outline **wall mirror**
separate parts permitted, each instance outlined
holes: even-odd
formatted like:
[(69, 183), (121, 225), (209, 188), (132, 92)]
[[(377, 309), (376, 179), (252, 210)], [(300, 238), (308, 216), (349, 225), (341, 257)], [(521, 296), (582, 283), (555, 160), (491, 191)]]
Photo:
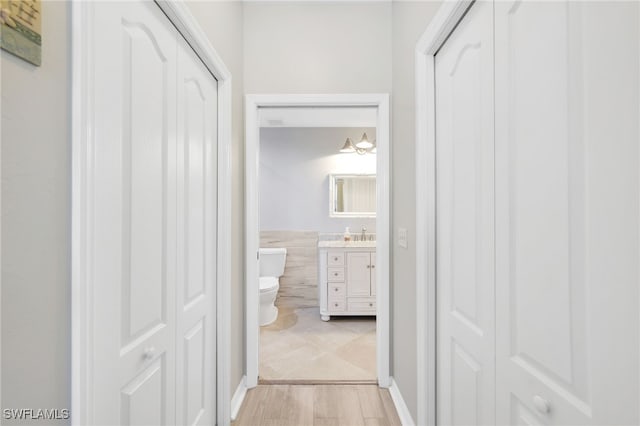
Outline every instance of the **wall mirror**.
[(376, 217), (376, 174), (329, 174), (330, 188), (330, 217)]

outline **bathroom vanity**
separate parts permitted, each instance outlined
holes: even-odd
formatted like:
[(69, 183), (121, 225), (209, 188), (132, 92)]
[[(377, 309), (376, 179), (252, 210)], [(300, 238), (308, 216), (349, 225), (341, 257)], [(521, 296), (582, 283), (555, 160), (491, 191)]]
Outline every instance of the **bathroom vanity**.
[(371, 316), (376, 314), (376, 252), (375, 241), (319, 241), (318, 246), (318, 282), (321, 318), (325, 321), (329, 320), (330, 316), (359, 315)]

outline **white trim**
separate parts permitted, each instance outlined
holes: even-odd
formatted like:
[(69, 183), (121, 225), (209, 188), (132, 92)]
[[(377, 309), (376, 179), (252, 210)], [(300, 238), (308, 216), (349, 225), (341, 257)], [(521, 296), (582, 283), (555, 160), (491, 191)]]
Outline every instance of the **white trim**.
[(409, 409), (403, 397), (397, 384), (393, 378), (391, 378), (391, 384), (389, 388), (389, 392), (394, 404), (400, 420), (402, 426), (415, 426), (416, 424), (414, 421)]
[(417, 329), (417, 387), (418, 425), (435, 425), (436, 417), (436, 290), (435, 258), (436, 254), (435, 228), (436, 224), (435, 207), (435, 86), (434, 56), (473, 2), (469, 0), (458, 0), (443, 3), (438, 12), (417, 44), (415, 54), (416, 139), (416, 269)]
[(231, 421), (236, 421), (238, 414), (243, 402), (247, 392), (246, 380), (246, 376), (243, 376), (235, 391), (231, 400)]
[[(93, 69), (92, 32), (93, 6), (92, 2), (72, 2), (72, 226), (72, 400), (71, 405), (72, 423), (76, 425), (87, 424), (93, 403), (89, 390), (91, 381), (91, 314), (90, 309), (92, 297), (91, 281), (87, 279), (92, 267), (88, 244), (92, 237), (90, 233), (91, 226), (87, 222), (91, 217), (92, 204), (87, 186), (92, 170), (91, 147), (92, 133), (92, 111)], [(156, 0), (157, 4), (194, 50), (218, 82), (218, 141), (217, 260), (217, 364), (216, 368), (217, 424), (225, 426), (230, 424), (230, 348), (231, 222), (231, 115), (232, 107), (231, 74), (182, 0)]]
[[(389, 94), (325, 94), (319, 95), (275, 94), (246, 95), (245, 104), (245, 220), (245, 313), (246, 387), (251, 388), (256, 386), (258, 378), (259, 323), (258, 319), (259, 301), (258, 279), (259, 273), (256, 259), (259, 246), (259, 201), (258, 197), (259, 137), (259, 122), (258, 111), (260, 107), (276, 106), (280, 107), (325, 106), (372, 106), (378, 109), (376, 130), (377, 146), (377, 207), (376, 230), (377, 237), (376, 262), (377, 300), (385, 303), (377, 303), (377, 370), (378, 382), (381, 387), (390, 387), (390, 348), (389, 339), (390, 303), (390, 250), (391, 246), (390, 233), (390, 185), (391, 167), (389, 98)], [(255, 291), (248, 291), (251, 282)]]

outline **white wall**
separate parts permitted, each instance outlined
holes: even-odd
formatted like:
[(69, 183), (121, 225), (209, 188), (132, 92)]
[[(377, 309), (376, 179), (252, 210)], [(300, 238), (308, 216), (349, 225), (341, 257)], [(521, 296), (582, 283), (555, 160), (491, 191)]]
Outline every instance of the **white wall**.
[(359, 232), (364, 224), (368, 232), (375, 232), (375, 218), (333, 218), (329, 216), (329, 173), (341, 173), (376, 174), (376, 154), (339, 153), (339, 151), (348, 136), (356, 143), (365, 131), (370, 141), (375, 139), (375, 128), (262, 128), (260, 134), (260, 230), (302, 230), (324, 232), (344, 232), (345, 227), (350, 226), (352, 234)]
[[(2, 408), (70, 408), (71, 309), (70, 296), (70, 199), (71, 195), (70, 132), (70, 56), (69, 2), (42, 2), (42, 67), (35, 67), (4, 51), (0, 53), (2, 73), (2, 120), (1, 129), (2, 151), (2, 365)], [(46, 423), (70, 423), (66, 420)], [(2, 424), (14, 424), (3, 419)]]

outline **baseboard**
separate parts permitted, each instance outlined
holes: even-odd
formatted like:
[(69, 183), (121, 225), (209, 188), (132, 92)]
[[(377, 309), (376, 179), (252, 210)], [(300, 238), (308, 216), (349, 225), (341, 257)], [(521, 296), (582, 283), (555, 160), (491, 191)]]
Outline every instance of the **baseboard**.
[(237, 417), (247, 392), (246, 380), (246, 376), (243, 376), (235, 391), (231, 400), (231, 421), (235, 421)]
[(402, 425), (405, 426), (415, 426), (415, 423), (398, 387), (396, 383), (392, 376), (389, 391)]

